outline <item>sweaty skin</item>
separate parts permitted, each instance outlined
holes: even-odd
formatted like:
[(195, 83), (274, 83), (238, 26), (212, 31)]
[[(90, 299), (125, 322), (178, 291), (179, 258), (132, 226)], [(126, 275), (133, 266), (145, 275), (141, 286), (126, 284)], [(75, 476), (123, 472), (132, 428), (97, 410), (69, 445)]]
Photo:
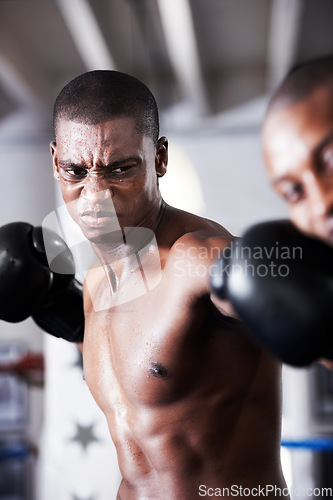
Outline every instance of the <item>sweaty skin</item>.
[[(57, 127), (57, 144), (51, 143), (55, 178), (60, 181), (63, 196), (71, 215), (91, 242), (99, 261), (87, 272), (84, 288), (84, 299), (86, 324), (83, 351), (85, 379), (97, 403), (105, 414), (111, 435), (116, 447), (122, 478), (118, 499), (191, 500), (199, 498), (200, 484), (210, 488), (256, 488), (268, 485), (286, 489), (280, 466), (280, 365), (259, 349), (243, 331), (239, 321), (228, 315), (228, 303), (213, 304), (208, 287), (209, 269), (218, 254), (230, 241), (231, 235), (218, 224), (171, 207), (164, 203), (158, 190), (158, 178), (165, 174), (167, 162), (167, 140), (163, 136), (155, 146), (150, 137), (141, 136), (131, 118), (118, 118), (98, 125), (88, 125), (62, 120)], [(149, 242), (144, 238), (122, 238), (129, 228), (151, 228), (156, 239)], [(149, 285), (143, 294), (139, 292), (143, 277)], [(114, 211), (123, 231), (117, 230)], [(135, 257), (144, 246), (139, 260)], [(277, 498), (273, 491), (269, 497)]]

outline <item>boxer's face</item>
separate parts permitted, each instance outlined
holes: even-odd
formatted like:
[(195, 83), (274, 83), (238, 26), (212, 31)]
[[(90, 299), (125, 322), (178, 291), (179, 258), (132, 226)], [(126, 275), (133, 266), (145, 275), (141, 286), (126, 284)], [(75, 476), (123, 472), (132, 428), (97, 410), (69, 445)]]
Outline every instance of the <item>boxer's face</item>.
[(155, 146), (151, 138), (138, 132), (135, 119), (126, 117), (121, 117), (92, 126), (63, 119), (58, 122), (56, 144), (51, 142), (51, 152), (53, 160), (55, 178), (60, 182), (63, 198), (72, 217), (89, 240), (96, 241), (101, 235), (116, 231), (119, 227), (149, 226), (156, 215), (156, 209), (159, 205), (160, 197), (158, 188), (157, 177), (164, 175), (167, 162), (167, 141), (162, 137)]
[(318, 237), (333, 244), (333, 105), (332, 98), (327, 88), (321, 87), (302, 101), (273, 110), (266, 120), (263, 131), (263, 146), (266, 165), (274, 187), (278, 194), (284, 198), (288, 205), (291, 219), (300, 230)]

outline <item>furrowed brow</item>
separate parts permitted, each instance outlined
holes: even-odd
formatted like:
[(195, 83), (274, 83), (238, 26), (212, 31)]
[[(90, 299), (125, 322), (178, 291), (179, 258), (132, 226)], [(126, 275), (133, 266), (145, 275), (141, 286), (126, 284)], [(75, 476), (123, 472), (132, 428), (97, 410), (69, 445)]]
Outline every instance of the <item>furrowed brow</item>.
[[(132, 162), (139, 162), (141, 158), (137, 157), (127, 157), (129, 158), (120, 159), (109, 163), (104, 165), (101, 165), (105, 168), (110, 169), (114, 169), (124, 164)], [(59, 163), (61, 166), (73, 168), (87, 168), (87, 166), (67, 160), (59, 160)]]
[(106, 168), (116, 168), (121, 165), (127, 163), (133, 162), (137, 162), (141, 159), (138, 157), (129, 157), (127, 158), (121, 159), (108, 163), (110, 164), (105, 165)]
[(86, 166), (84, 165), (75, 163), (69, 160), (59, 160), (59, 164), (62, 166), (74, 168), (86, 168)]

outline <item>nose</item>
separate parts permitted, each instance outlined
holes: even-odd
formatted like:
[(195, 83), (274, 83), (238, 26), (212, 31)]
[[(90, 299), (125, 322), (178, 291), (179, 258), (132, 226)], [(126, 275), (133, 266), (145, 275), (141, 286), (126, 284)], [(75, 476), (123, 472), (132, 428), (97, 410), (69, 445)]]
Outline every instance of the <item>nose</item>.
[(311, 214), (316, 218), (325, 218), (332, 215), (333, 211), (333, 185), (325, 178), (322, 179), (317, 176), (312, 175), (308, 180), (308, 192), (310, 208)]
[(308, 187), (308, 219), (315, 234), (327, 237), (328, 233), (333, 235), (333, 184), (326, 178), (322, 178), (312, 175)]
[(113, 198), (113, 192), (103, 176), (98, 173), (90, 173), (87, 178), (81, 193), (82, 197), (89, 203), (100, 203)]

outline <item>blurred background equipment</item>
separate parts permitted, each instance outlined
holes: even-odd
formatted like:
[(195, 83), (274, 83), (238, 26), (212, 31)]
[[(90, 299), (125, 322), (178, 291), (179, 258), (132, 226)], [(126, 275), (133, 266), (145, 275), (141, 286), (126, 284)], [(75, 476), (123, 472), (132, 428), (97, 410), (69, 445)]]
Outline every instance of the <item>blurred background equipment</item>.
[[(0, 0), (0, 225), (23, 220), (39, 227), (45, 217), (61, 205), (61, 197), (53, 181), (48, 145), (52, 138), (52, 109), (56, 95), (68, 81), (87, 70), (114, 69), (132, 74), (148, 85), (156, 96), (161, 116), (161, 132), (170, 138), (170, 171), (161, 181), (161, 189), (166, 200), (175, 205), (218, 221), (238, 235), (248, 226), (259, 221), (286, 217), (285, 206), (272, 191), (263, 168), (260, 141), (260, 129), (269, 94), (293, 64), (333, 52), (333, 1), (328, 0)], [(11, 374), (3, 374), (0, 407), (5, 409), (9, 388), (19, 395), (23, 411), (29, 393), (28, 441), (22, 435), (5, 446), (21, 446), (19, 462), (9, 474), (6, 464), (15, 463), (0, 461), (1, 492), (16, 484), (17, 490), (12, 496), (0, 492), (0, 500), (108, 500), (114, 496), (119, 478), (115, 455), (103, 416), (91, 397), (82, 376), (82, 366), (74, 345), (44, 335), (30, 318), (16, 325), (0, 322), (0, 340), (14, 345), (23, 338), (29, 352), (43, 352), (46, 360), (45, 388), (28, 385)], [(326, 368), (317, 365), (301, 371), (285, 367), (283, 430), (285, 443), (333, 436), (333, 376)], [(302, 488), (327, 486), (332, 483), (333, 455), (330, 451), (282, 447), (284, 469), (289, 487)], [(30, 442), (41, 451), (26, 469), (24, 451), (30, 453)], [(8, 414), (10, 425), (16, 425), (17, 409), (13, 409)], [(27, 497), (23, 485), (28, 483), (34, 497)], [(9, 376), (17, 381), (9, 383)]]
[(42, 354), (28, 352), (26, 344), (22, 342), (13, 342), (8, 340), (7, 342), (0, 342), (0, 498), (11, 500), (32, 500), (34, 496), (33, 472), (37, 450), (36, 441), (38, 433), (33, 425), (34, 413), (30, 410), (34, 397), (31, 387), (40, 387), (43, 382), (44, 364), (44, 358)]
[(48, 121), (55, 96), (62, 86), (75, 76), (88, 70), (99, 68), (120, 70), (135, 75), (149, 86), (156, 96), (163, 115), (173, 110), (175, 118), (181, 115), (182, 121), (174, 120), (173, 125), (193, 124), (193, 115), (198, 118), (215, 116), (222, 111), (239, 105), (261, 96), (271, 90), (294, 62), (332, 51), (333, 37), (331, 27), (333, 8), (331, 0), (251, 0), (162, 0), (52, 0), (46, 1), (2, 0), (0, 5), (1, 23), (0, 77), (1, 85), (1, 117), (6, 116), (25, 105), (39, 109)]

